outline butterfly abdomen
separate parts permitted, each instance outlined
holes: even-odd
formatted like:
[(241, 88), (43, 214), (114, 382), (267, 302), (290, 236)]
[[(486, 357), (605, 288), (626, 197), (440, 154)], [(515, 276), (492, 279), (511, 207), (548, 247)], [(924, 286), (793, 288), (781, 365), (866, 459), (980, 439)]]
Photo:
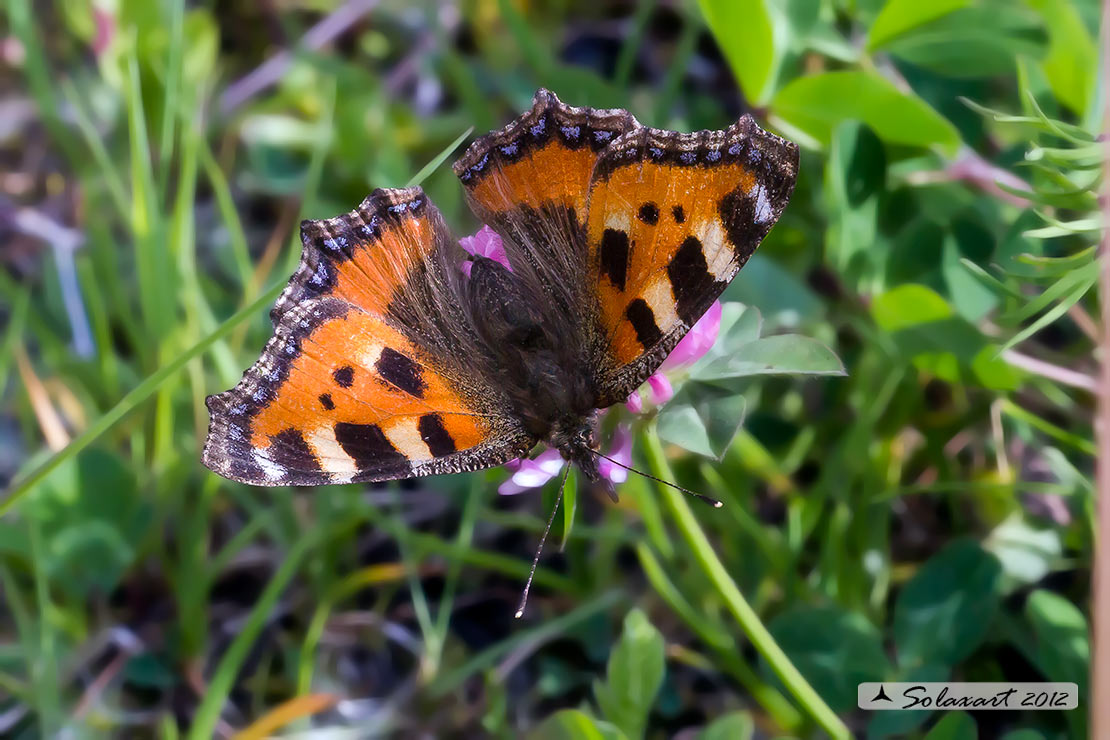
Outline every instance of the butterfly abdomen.
[(584, 373), (575, 371), (576, 365), (565, 344), (555, 332), (550, 307), (543, 305), (536, 291), (528, 289), (521, 277), (489, 258), (477, 258), (473, 264), (467, 289), (467, 297), (475, 327), (496, 367), (501, 387), (526, 429), (541, 439), (549, 439), (556, 427), (570, 419), (579, 419), (593, 409), (595, 399), (584, 381)]

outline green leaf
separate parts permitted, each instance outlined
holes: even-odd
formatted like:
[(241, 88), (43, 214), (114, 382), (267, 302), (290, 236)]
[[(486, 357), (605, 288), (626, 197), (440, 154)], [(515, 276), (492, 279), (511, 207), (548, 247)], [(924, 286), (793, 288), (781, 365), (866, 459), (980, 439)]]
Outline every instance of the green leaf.
[(1096, 44), (1084, 23), (1075, 4), (1067, 0), (1027, 0), (1030, 6), (1040, 14), (1049, 32), (1049, 47), (1047, 55), (1040, 61), (1040, 67), (1056, 97), (1075, 112), (1080, 119), (1084, 117), (1092, 102), (1096, 83), (1098, 55)]
[(563, 509), (564, 513), (563, 528), (563, 533), (560, 550), (565, 549), (571, 533), (577, 509), (577, 471), (572, 465), (567, 471), (563, 486)]
[(809, 287), (793, 272), (786, 269), (774, 260), (757, 253), (748, 262), (722, 295), (722, 301), (737, 301), (750, 306), (759, 306), (762, 312), (770, 321), (795, 325), (804, 320), (818, 320), (823, 317), (824, 305)]
[(619, 641), (614, 647), (609, 659), (606, 683), (594, 682), (595, 697), (602, 712), (609, 720), (631, 738), (643, 737), (648, 715), (664, 678), (665, 662), (663, 637), (640, 609), (633, 609), (625, 618), (623, 632)]
[(878, 326), (888, 332), (892, 332), (917, 325), (946, 319), (953, 315), (952, 308), (943, 297), (924, 285), (904, 284), (878, 296), (872, 301), (871, 313)]
[(743, 346), (759, 338), (763, 322), (760, 310), (754, 306), (748, 306), (735, 302), (727, 302), (722, 305), (722, 316), (717, 340), (704, 357), (712, 357), (731, 354)]
[(871, 26), (868, 36), (868, 50), (875, 50), (903, 34), (929, 22), (970, 4), (970, 0), (935, 0), (931, 2), (920, 2), (916, 0), (889, 0)]
[(627, 736), (622, 732), (608, 723), (600, 721), (578, 709), (566, 709), (557, 712), (546, 719), (527, 736), (532, 740), (626, 740)]
[(998, 588), (1001, 566), (994, 556), (984, 551), (977, 542), (966, 540), (957, 540), (938, 552), (916, 573), (899, 594), (895, 606), (893, 631), (900, 663), (905, 666), (935, 662), (954, 665), (974, 651), (986, 636), (999, 604), (1000, 596)]
[(801, 606), (780, 614), (767, 625), (772, 635), (796, 667), (834, 711), (846, 711), (856, 706), (858, 683), (888, 679), (892, 669), (883, 648), (881, 632), (862, 615), (834, 606), (817, 607)]
[(1038, 17), (1018, 4), (1007, 0), (1003, 3), (991, 3), (960, 9), (913, 30), (888, 44), (885, 50), (902, 60), (949, 77), (988, 77), (1013, 73), (1015, 60), (1019, 56), (1036, 58), (1044, 55), (1049, 40)]
[(846, 375), (843, 364), (831, 349), (814, 339), (799, 335), (777, 335), (762, 338), (748, 343), (739, 348), (733, 356), (719, 357), (704, 363), (698, 363), (691, 372), (691, 377), (698, 380), (713, 381), (758, 375), (777, 374)]
[(1062, 546), (1059, 533), (1053, 529), (1033, 527), (1018, 515), (1013, 515), (996, 527), (984, 542), (984, 547), (998, 558), (1004, 572), (1012, 582), (1024, 584), (1034, 583), (1042, 579), (1054, 568), (1059, 566), (1062, 553)]
[(957, 711), (945, 714), (941, 719), (926, 735), (924, 740), (976, 740), (978, 736), (976, 723), (970, 715), (962, 711)]
[(743, 92), (746, 99), (755, 104), (764, 104), (770, 98), (778, 66), (777, 47), (772, 19), (764, 0), (751, 0), (742, 3), (731, 0), (699, 0), (699, 6), (710, 30), (718, 44)]
[[(866, 736), (871, 740), (889, 737), (903, 738), (908, 736), (911, 731), (925, 723), (932, 714), (933, 710), (916, 710), (875, 712), (868, 725)], [(891, 680), (916, 683), (944, 681), (949, 679), (951, 671), (948, 667), (935, 664), (927, 664), (899, 671)]]
[(660, 437), (665, 441), (714, 460), (720, 461), (732, 443), (743, 423), (746, 409), (746, 399), (741, 395), (730, 390), (693, 381), (685, 383), (675, 397), (662, 408), (657, 417), (657, 426)]
[(717, 718), (697, 735), (697, 740), (751, 740), (755, 730), (755, 724), (750, 713), (746, 711), (735, 711)]
[(845, 120), (835, 128), (830, 148), (828, 165), (825, 169), (825, 188), (830, 218), (826, 251), (832, 261), (842, 270), (847, 270), (859, 256), (868, 254), (876, 242), (879, 203), (886, 186), (886, 156), (882, 142), (870, 128), (853, 120)]
[(823, 73), (795, 79), (779, 91), (770, 104), (774, 116), (793, 132), (797, 132), (821, 146), (828, 146), (836, 125), (845, 120), (854, 119), (869, 125), (880, 138), (889, 143), (921, 147), (938, 146), (953, 156), (961, 144), (959, 134), (951, 124), (917, 96), (901, 91), (890, 82), (872, 73), (856, 70)]
[(1088, 623), (1082, 612), (1071, 602), (1055, 593), (1039, 588), (1029, 596), (1025, 606), (1025, 616), (1031, 627), (1037, 666), (1047, 681), (1076, 682), (1083, 691), (1087, 681), (1090, 658), (1090, 649)]
[(1016, 390), (1022, 385), (1025, 375), (1000, 357), (1001, 350), (998, 346), (986, 345), (971, 359), (971, 369), (976, 378), (982, 386), (993, 390), (1006, 391)]
[(1008, 732), (1002, 736), (1002, 740), (1046, 740), (1046, 736), (1041, 731), (1030, 728), (1023, 728)]
[(971, 322), (976, 323), (985, 317), (997, 306), (998, 300), (994, 292), (968, 271), (962, 263), (962, 259), (956, 236), (945, 237), (941, 268), (953, 306), (959, 315)]
[(149, 504), (139, 495), (133, 472), (114, 454), (93, 447), (60, 466), (55, 476), (47, 480), (28, 501), (23, 513), (37, 522), (44, 539), (46, 559), (41, 566), (53, 581), (61, 585), (73, 597), (84, 598), (90, 591), (109, 592), (133, 561), (149, 519)]

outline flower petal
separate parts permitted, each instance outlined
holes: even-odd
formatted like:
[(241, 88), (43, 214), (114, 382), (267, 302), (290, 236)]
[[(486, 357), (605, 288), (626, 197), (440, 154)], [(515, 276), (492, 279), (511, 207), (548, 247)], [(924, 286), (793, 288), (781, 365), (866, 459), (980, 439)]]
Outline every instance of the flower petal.
[(615, 484), (625, 483), (628, 477), (628, 471), (625, 466), (631, 465), (631, 453), (632, 437), (630, 431), (621, 424), (615, 429), (609, 454), (613, 461), (602, 458), (599, 462), (599, 471), (601, 475)]
[(674, 390), (672, 384), (666, 375), (657, 372), (648, 378), (647, 382), (652, 391), (654, 401), (656, 405), (662, 405), (671, 399), (674, 395)]
[(642, 413), (643, 409), (643, 400), (638, 390), (631, 393), (625, 403), (627, 409), (631, 412), (637, 414)]
[(680, 341), (661, 366), (663, 370), (694, 362), (706, 354), (716, 341), (718, 337), (722, 314), (722, 306), (720, 301), (715, 301), (710, 307)]
[[(512, 270), (500, 236), (486, 224), (481, 229), (472, 236), (464, 237), (459, 240), (460, 246), (471, 255), (489, 258), (498, 262), (511, 272)], [(468, 272), (464, 267), (464, 272)]]

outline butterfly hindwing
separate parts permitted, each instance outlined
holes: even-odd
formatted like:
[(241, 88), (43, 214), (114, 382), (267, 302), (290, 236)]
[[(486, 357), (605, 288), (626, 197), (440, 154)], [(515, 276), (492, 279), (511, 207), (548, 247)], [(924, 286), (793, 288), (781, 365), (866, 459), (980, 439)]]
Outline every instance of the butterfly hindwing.
[(336, 218), (302, 224), (304, 251), (301, 266), (273, 310), (275, 332), (260, 358), (235, 388), (208, 399), (211, 421), (203, 456), (206, 466), (226, 477), (258, 485), (306, 485), (394, 479), (491, 467), (526, 453), (536, 443), (506, 411), (502, 394), (478, 373), (469, 372), (460, 361), (469, 338), (464, 327), (446, 320), (462, 316), (443, 266), (456, 258), (439, 213), (418, 188), (377, 191), (355, 211)]
[(686, 134), (639, 127), (618, 138), (600, 155), (590, 179), (587, 226), (591, 278), (596, 281), (603, 350), (596, 362), (603, 407), (624, 399), (650, 375), (735, 276), (779, 217), (793, 191), (799, 154), (796, 145), (761, 130), (747, 115), (726, 130)]

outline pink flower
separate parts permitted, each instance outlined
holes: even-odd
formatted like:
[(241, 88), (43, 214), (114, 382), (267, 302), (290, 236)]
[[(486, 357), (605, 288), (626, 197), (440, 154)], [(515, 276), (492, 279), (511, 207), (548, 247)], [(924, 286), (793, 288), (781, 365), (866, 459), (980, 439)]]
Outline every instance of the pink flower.
[[(501, 495), (512, 495), (537, 488), (558, 476), (566, 462), (557, 449), (549, 448), (532, 459), (514, 459), (504, 465), (513, 474), (497, 488)], [(608, 455), (622, 464), (630, 466), (632, 437), (626, 428), (618, 426), (613, 435), (612, 446)], [(599, 470), (602, 476), (615, 484), (623, 483), (627, 478), (627, 470), (603, 458), (599, 463)]]
[(632, 462), (631, 456), (632, 438), (630, 431), (623, 426), (618, 426), (614, 432), (611, 449), (609, 456), (620, 465), (603, 458), (599, 462), (599, 473), (616, 485), (622, 483), (628, 478), (628, 471), (625, 466), (630, 466)]
[[(722, 314), (722, 304), (716, 300), (676, 346), (661, 365), (659, 370), (648, 378), (647, 383), (651, 390), (654, 403), (659, 406), (670, 400), (674, 394), (673, 384), (663, 372), (694, 363), (709, 351), (718, 338)], [(627, 408), (634, 413), (640, 413), (643, 409), (643, 401), (638, 391), (633, 391), (626, 402)]]
[[(460, 239), (459, 243), (465, 251), (476, 257), (485, 257), (498, 262), (511, 272), (512, 268), (510, 264), (500, 236), (488, 225), (484, 225), (476, 234)], [(469, 278), (473, 262), (468, 260), (461, 263), (460, 268)]]
[(717, 340), (722, 316), (722, 305), (719, 300), (714, 302), (684, 337), (680, 341), (661, 365), (662, 370), (671, 369), (697, 361), (709, 351)]
[(638, 390), (634, 390), (625, 402), (626, 408), (631, 412), (635, 414), (643, 413), (643, 401)]
[(557, 475), (563, 467), (565, 463), (558, 449), (550, 448), (543, 451), (535, 459), (514, 459), (504, 465), (513, 473), (510, 479), (499, 485), (498, 492), (503, 495), (511, 495), (542, 486)]
[(655, 405), (662, 405), (671, 399), (674, 395), (674, 391), (673, 386), (667, 376), (660, 372), (656, 372), (648, 378), (647, 383), (651, 390)]
[(95, 27), (95, 36), (92, 42), (92, 48), (95, 55), (99, 57), (108, 49), (116, 33), (116, 17), (103, 8), (93, 5), (93, 16)]

